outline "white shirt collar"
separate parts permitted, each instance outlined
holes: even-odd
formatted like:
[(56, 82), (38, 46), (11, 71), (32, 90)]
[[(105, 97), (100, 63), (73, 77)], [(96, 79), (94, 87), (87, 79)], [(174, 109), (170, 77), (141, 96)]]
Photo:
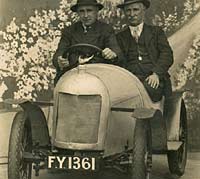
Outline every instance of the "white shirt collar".
[(137, 33), (139, 37), (140, 36), (142, 32), (144, 24), (144, 22), (143, 22), (137, 26), (129, 26), (131, 32), (135, 30), (136, 29), (137, 29)]

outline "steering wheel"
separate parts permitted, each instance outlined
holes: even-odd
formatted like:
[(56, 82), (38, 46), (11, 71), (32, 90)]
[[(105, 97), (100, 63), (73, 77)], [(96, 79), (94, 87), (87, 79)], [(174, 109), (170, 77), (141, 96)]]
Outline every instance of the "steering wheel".
[[(82, 64), (88, 62), (95, 57), (95, 59), (103, 61), (101, 60), (103, 59), (101, 53), (102, 55), (102, 49), (94, 45), (85, 43), (79, 43), (74, 45), (73, 45), (67, 48), (63, 56), (65, 59), (68, 55), (69, 54), (71, 58), (76, 59), (75, 61), (77, 61)], [(82, 62), (79, 61), (83, 60), (82, 61)]]
[[(73, 45), (69, 47), (65, 50), (65, 53), (61, 56), (64, 58), (69, 58), (70, 60), (70, 65), (66, 67), (65, 67), (58, 73), (57, 74), (55, 80), (55, 84), (58, 80), (65, 72), (77, 67), (79, 64), (83, 64), (89, 62), (91, 59), (92, 61), (92, 63), (105, 63), (104, 59), (102, 55), (102, 49), (94, 45), (85, 43), (80, 43)], [(79, 62), (79, 59), (81, 55), (83, 55), (87, 56), (87, 52), (90, 52), (90, 54), (93, 54), (89, 57), (86, 58), (89, 60), (87, 60), (82, 63)], [(87, 49), (86, 51), (84, 50)]]
[(81, 53), (83, 49), (86, 48), (93, 50), (95, 50), (97, 52), (101, 53), (102, 51), (102, 49), (94, 45), (85, 43), (80, 43), (73, 45), (67, 48), (66, 53), (71, 53), (79, 51), (77, 52), (79, 52), (81, 48)]

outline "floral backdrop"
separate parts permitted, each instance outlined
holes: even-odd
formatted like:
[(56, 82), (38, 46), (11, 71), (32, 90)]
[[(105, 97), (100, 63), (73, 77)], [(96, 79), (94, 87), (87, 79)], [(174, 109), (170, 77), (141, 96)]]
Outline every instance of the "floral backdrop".
[(200, 149), (199, 130), (200, 122), (199, 118), (200, 108), (200, 31), (199, 33), (195, 38), (192, 45), (187, 58), (177, 71), (177, 77), (176, 82), (177, 86), (176, 86), (178, 90), (183, 89), (184, 89), (188, 92), (185, 93), (184, 99), (187, 106), (188, 116), (188, 121), (189, 140), (189, 144), (190, 148), (194, 150), (196, 148)]
[[(4, 98), (9, 97), (17, 99), (23, 98), (28, 99), (36, 100), (40, 93), (44, 92), (47, 93), (51, 87), (55, 72), (54, 68), (52, 66), (51, 60), (61, 36), (61, 31), (65, 26), (69, 26), (75, 19), (76, 21), (76, 17), (69, 9), (69, 2), (62, 0), (59, 9), (53, 10), (44, 10), (41, 12), (35, 11), (34, 15), (30, 17), (27, 23), (18, 25), (15, 22), (16, 19), (14, 17), (10, 24), (6, 27), (6, 31), (1, 32), (4, 42), (0, 46), (1, 53), (0, 54), (1, 61), (0, 68), (0, 78), (2, 81), (2, 83), (8, 83), (11, 81), (12, 89), (8, 89), (6, 94), (3, 95)], [(3, 84), (4, 86), (7, 84)]]

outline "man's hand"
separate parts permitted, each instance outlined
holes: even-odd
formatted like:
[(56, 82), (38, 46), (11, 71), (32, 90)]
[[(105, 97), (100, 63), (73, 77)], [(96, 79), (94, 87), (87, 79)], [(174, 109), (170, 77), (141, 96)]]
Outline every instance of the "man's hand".
[(159, 78), (159, 76), (155, 73), (153, 73), (153, 74), (147, 77), (146, 80), (147, 82), (152, 88), (157, 89), (158, 88), (160, 83)]
[(105, 59), (109, 60), (113, 59), (117, 57), (116, 53), (111, 50), (112, 49), (106, 48), (102, 51), (102, 55)]
[(59, 56), (58, 59), (58, 64), (60, 69), (63, 70), (63, 68), (68, 67), (69, 66), (69, 62), (68, 59), (66, 59), (61, 56)]

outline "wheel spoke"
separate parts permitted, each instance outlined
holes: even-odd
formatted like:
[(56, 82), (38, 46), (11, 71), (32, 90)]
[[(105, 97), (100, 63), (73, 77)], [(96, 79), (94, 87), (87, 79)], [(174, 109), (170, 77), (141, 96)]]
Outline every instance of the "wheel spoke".
[(25, 128), (22, 138), (22, 142), (20, 146), (20, 154), (19, 154), (21, 159), (20, 168), (19, 167), (20, 175), (20, 179), (28, 179), (29, 172), (31, 172), (29, 168), (30, 168), (29, 164), (28, 163), (24, 161), (23, 155), (25, 151), (26, 151), (29, 144), (28, 141), (28, 133), (26, 128)]
[(29, 130), (29, 125), (27, 120), (27, 116), (26, 112), (22, 111), (18, 112), (17, 112), (15, 116), (12, 124), (10, 137), (9, 146), (8, 159), (9, 157), (8, 164), (8, 178), (11, 179), (30, 179), (31, 174), (32, 170), (32, 164), (26, 162), (24, 158), (24, 152), (30, 152), (31, 150), (31, 146), (32, 142), (31, 137), (31, 130)]
[(150, 172), (147, 172), (146, 179), (150, 179)]

